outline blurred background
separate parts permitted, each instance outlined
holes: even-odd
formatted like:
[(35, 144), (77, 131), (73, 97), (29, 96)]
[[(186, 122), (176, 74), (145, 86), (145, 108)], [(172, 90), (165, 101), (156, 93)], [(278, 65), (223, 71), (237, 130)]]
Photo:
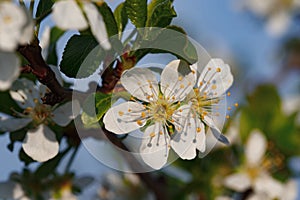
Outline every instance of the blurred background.
[[(184, 28), (189, 36), (202, 45), (212, 57), (221, 58), (231, 66), (234, 77), (234, 84), (227, 104), (232, 105), (238, 102), (239, 107), (230, 112), (230, 118), (226, 121), (224, 132), (231, 137), (232, 146), (218, 148), (202, 159), (198, 158), (193, 161), (178, 161), (156, 173), (168, 187), (168, 192), (179, 198), (194, 199), (211, 199), (233, 197), (237, 199), (245, 199), (245, 193), (236, 192), (222, 184), (222, 179), (234, 173), (243, 167), (245, 146), (252, 130), (259, 129), (265, 136), (269, 144), (266, 154), (272, 165), (268, 170), (271, 175), (285, 185), (290, 179), (297, 180), (300, 172), (300, 134), (299, 130), (300, 114), (300, 3), (295, 0), (272, 0), (265, 1), (251, 0), (174, 0), (174, 7), (178, 15), (172, 23)], [(78, 199), (133, 199), (132, 194), (138, 199), (154, 198), (153, 194), (143, 186), (138, 176), (122, 173), (105, 166), (93, 157), (85, 148), (81, 146), (70, 169), (78, 176), (90, 176), (96, 180), (83, 190)], [(9, 152), (6, 147), (9, 142), (9, 136), (5, 134), (0, 136), (0, 153), (1, 157), (0, 172), (0, 182), (7, 180), (12, 172), (22, 172), (24, 165), (18, 158), (18, 152)], [(68, 39), (73, 33), (68, 33), (60, 41), (57, 49), (60, 56)], [(121, 1), (111, 0), (106, 2), (114, 9)], [(50, 16), (42, 28), (52, 25)], [(59, 167), (62, 172), (67, 162), (62, 162)], [(278, 157), (282, 159), (278, 165), (273, 160)], [(31, 164), (29, 168), (34, 169), (37, 164)], [(17, 143), (15, 149), (19, 149), (22, 145)], [(68, 161), (68, 155), (63, 161)]]

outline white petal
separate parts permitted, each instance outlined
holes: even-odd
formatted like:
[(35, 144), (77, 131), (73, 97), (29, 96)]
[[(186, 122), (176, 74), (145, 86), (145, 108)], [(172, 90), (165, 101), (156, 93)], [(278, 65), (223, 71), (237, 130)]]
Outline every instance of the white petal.
[(253, 130), (250, 134), (250, 135), (247, 142), (245, 152), (246, 157), (247, 165), (254, 166), (259, 166), (261, 162), (261, 160), (265, 153), (267, 147), (267, 143), (266, 139), (263, 135), (259, 130)]
[(55, 74), (55, 76), (57, 80), (60, 84), (61, 85), (63, 85), (63, 79), (60, 71), (58, 67), (57, 66), (49, 65), (49, 66), (51, 69)]
[(143, 68), (134, 68), (123, 72), (123, 73), (121, 77), (121, 82), (124, 87), (130, 94), (139, 99), (146, 102), (157, 99), (157, 95), (159, 94), (159, 91), (156, 77), (155, 76), (152, 72), (151, 70)]
[(87, 16), (91, 29), (92, 32), (96, 39), (101, 45), (105, 50), (107, 50), (111, 49), (111, 45), (108, 39), (108, 37), (105, 23), (101, 14), (95, 5), (91, 3), (84, 3), (83, 6), (83, 8)]
[(289, 180), (284, 186), (284, 190), (283, 188), (282, 193), (280, 199), (285, 200), (294, 200), (296, 199), (298, 194), (297, 187), (297, 182), (294, 180)]
[(193, 87), (195, 84), (195, 77), (190, 67), (186, 67), (188, 66), (182, 64), (180, 60), (175, 60), (171, 62), (164, 68), (164, 69), (161, 75), (161, 89), (163, 94), (168, 98), (179, 101), (184, 99), (191, 91)]
[(74, 106), (72, 102), (68, 102), (61, 106), (60, 106), (53, 111), (52, 113), (53, 115), (52, 120), (57, 124), (62, 127), (66, 126), (79, 114), (78, 109), (80, 106), (78, 101), (74, 101)]
[(221, 142), (227, 145), (231, 144), (230, 143), (226, 136), (221, 133), (221, 132), (215, 124), (213, 120), (210, 117), (206, 116), (205, 116), (203, 120), (205, 124), (209, 126), (215, 138)]
[(61, 0), (63, 1), (59, 1), (54, 4), (53, 9), (52, 16), (54, 21), (58, 27), (64, 30), (69, 29), (74, 29), (83, 30), (89, 27), (82, 12), (76, 2), (77, 1), (71, 0)]
[(267, 23), (267, 30), (270, 34), (271, 35), (276, 37), (281, 35), (285, 32), (286, 32), (288, 28), (291, 23), (291, 17), (289, 13), (285, 11), (279, 11), (272, 15), (271, 15)]
[(255, 181), (254, 186), (254, 190), (259, 193), (263, 193), (267, 194), (270, 199), (272, 199), (279, 198), (281, 195), (283, 191), (283, 185), (278, 181), (274, 179), (270, 176), (265, 174), (265, 175), (258, 177)]
[(226, 177), (224, 180), (224, 185), (229, 188), (235, 190), (233, 191), (242, 192), (246, 190), (251, 187), (251, 181), (247, 174), (241, 173), (237, 173)]
[(200, 91), (204, 93), (205, 92), (210, 98), (219, 97), (225, 93), (233, 83), (233, 77), (231, 73), (229, 65), (224, 63), (223, 60), (219, 59), (213, 59), (209, 61), (209, 62), (205, 67), (201, 73), (198, 82), (198, 86)]
[(46, 61), (48, 54), (48, 49), (50, 41), (50, 36), (51, 30), (50, 26), (46, 26), (44, 29), (44, 30), (40, 38), (40, 42), (39, 44), (42, 49), (42, 56)]
[(22, 145), (23, 149), (24, 149), (25, 153), (33, 159), (39, 162), (44, 162), (54, 157), (58, 154), (59, 150), (59, 145), (56, 138), (55, 133), (53, 133), (51, 129), (50, 130), (47, 126), (41, 125), (39, 127), (33, 130), (29, 130), (27, 133)]
[(22, 37), (23, 26), (25, 25), (27, 17), (23, 9), (15, 4), (11, 2), (1, 2), (0, 5), (0, 50), (7, 51), (11, 52), (15, 50), (18, 44), (20, 37)]
[(255, 194), (251, 194), (247, 199), (248, 200), (271, 200), (269, 196), (264, 193), (253, 193)]
[(39, 91), (36, 85), (31, 81), (27, 79), (23, 78), (21, 79), (19, 79), (14, 82), (11, 88), (10, 94), (11, 96), (21, 108), (34, 107), (35, 107), (34, 99), (35, 101), (35, 99), (40, 101), (41, 102), (40, 98), (41, 98)]
[(0, 131), (5, 132), (12, 132), (20, 129), (23, 128), (33, 120), (29, 118), (15, 118), (1, 119), (0, 117)]
[(10, 88), (14, 80), (16, 80), (20, 73), (20, 68), (19, 70), (20, 63), (19, 58), (13, 53), (9, 53), (1, 52), (0, 50), (0, 72), (1, 70), (0, 77), (0, 91), (2, 90), (6, 90)]
[(19, 44), (24, 45), (29, 44), (31, 41), (33, 37), (34, 33), (34, 23), (29, 13), (26, 13), (26, 24), (22, 27), (21, 32), (21, 34), (19, 38), (18, 39)]
[(145, 136), (142, 141), (142, 143), (140, 149), (140, 155), (145, 163), (155, 169), (160, 169), (166, 164), (168, 156), (169, 150), (170, 138), (166, 130), (158, 123), (155, 124), (150, 126), (146, 129), (144, 134)]
[[(142, 114), (145, 110), (144, 106), (141, 104), (134, 102), (126, 102), (115, 106), (111, 107), (104, 116), (103, 121), (106, 129), (116, 134), (123, 134), (128, 133), (137, 129), (145, 125), (146, 120), (141, 119), (142, 115)], [(141, 120), (141, 123), (140, 123), (136, 120)]]

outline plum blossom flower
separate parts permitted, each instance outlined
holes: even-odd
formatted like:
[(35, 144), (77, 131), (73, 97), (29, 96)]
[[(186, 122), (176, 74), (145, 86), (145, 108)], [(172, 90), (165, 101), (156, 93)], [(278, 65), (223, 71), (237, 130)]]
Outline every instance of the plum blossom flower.
[[(185, 101), (189, 102), (190, 108), (189, 113), (194, 117), (188, 118), (186, 123), (190, 124), (194, 124), (203, 132), (202, 136), (204, 137), (201, 141), (205, 139), (205, 131), (204, 126), (206, 125), (212, 132), (216, 139), (225, 144), (229, 144), (228, 140), (221, 132), (214, 121), (214, 117), (218, 116), (217, 108), (219, 103), (224, 97), (225, 93), (232, 84), (233, 82), (233, 77), (231, 73), (229, 65), (225, 64), (222, 59), (212, 59), (204, 68), (201, 73), (199, 77), (197, 82), (196, 87), (188, 96)], [(195, 153), (195, 147), (202, 152), (206, 147), (204, 142), (202, 145), (202, 151), (199, 147), (197, 148), (198, 142), (194, 142), (192, 146), (191, 145), (189, 149)], [(175, 135), (179, 139), (171, 141), (175, 144), (176, 142), (180, 147), (185, 140), (181, 134)], [(199, 135), (195, 133), (189, 135)], [(192, 66), (194, 70), (196, 66)]]
[(19, 75), (20, 71), (19, 69), (20, 63), (20, 62), (16, 54), (8, 52), (1, 52), (0, 50), (0, 72), (1, 70), (0, 77), (0, 89), (1, 91), (6, 90), (10, 88), (12, 83), (16, 80)]
[(20, 184), (17, 183), (10, 180), (9, 181), (1, 182), (0, 183), (0, 198), (3, 199), (7, 199), (24, 200), (31, 200), (26, 195)]
[[(101, 45), (104, 49), (108, 50), (111, 49), (111, 45), (109, 41), (105, 23), (101, 14), (98, 10), (95, 4), (89, 1), (76, 2), (75, 0), (61, 0), (56, 2), (54, 6), (52, 15), (53, 19), (58, 27), (64, 30), (70, 29), (83, 30), (87, 29), (89, 25), (92, 32), (96, 39)], [(87, 21), (84, 15), (85, 12), (87, 19)]]
[(24, 44), (28, 43), (32, 39), (33, 33), (33, 20), (29, 16), (24, 9), (10, 1), (2, 1), (0, 4), (0, 50), (4, 51), (11, 52), (15, 50), (19, 44)]
[(65, 126), (77, 115), (72, 113), (72, 103), (68, 102), (61, 106), (57, 107), (53, 107), (41, 103), (41, 97), (46, 93), (46, 87), (41, 85), (39, 87), (27, 79), (18, 79), (13, 85), (10, 92), (11, 96), (22, 109), (24, 109), (23, 113), (14, 113), (20, 117), (14, 118), (0, 119), (0, 131), (12, 132), (23, 128), (30, 123), (32, 124), (31, 128), (28, 130), (22, 145), (25, 152), (28, 155), (33, 159), (40, 162), (44, 162), (56, 156), (59, 151), (59, 145), (55, 133), (46, 125), (53, 123), (61, 126)]
[[(246, 144), (245, 151), (245, 159), (246, 159), (244, 164), (237, 173), (230, 175), (224, 179), (224, 185), (229, 188), (235, 191), (239, 192), (243, 192), (250, 188), (254, 191), (250, 199), (276, 199), (274, 198), (282, 199), (294, 199), (295, 189), (295, 185), (291, 182), (285, 186), (280, 182), (276, 180), (270, 175), (268, 171), (268, 167), (270, 167), (270, 162), (266, 159), (264, 159), (264, 155), (267, 147), (267, 143), (266, 139), (263, 135), (259, 130), (253, 130), (250, 134), (249, 138)], [(289, 190), (289, 194), (285, 192)]]
[[(128, 133), (143, 127), (144, 136), (145, 136), (140, 147), (140, 154), (145, 163), (157, 170), (166, 164), (169, 150), (172, 147), (181, 158), (186, 159), (193, 157), (190, 152), (187, 152), (187, 147), (191, 145), (193, 140), (199, 140), (199, 150), (203, 149), (204, 138), (203, 133), (204, 128), (197, 121), (188, 124), (186, 119), (193, 116), (189, 113), (190, 105), (180, 105), (180, 103), (192, 90), (195, 83), (195, 79), (193, 71), (187, 66), (182, 66), (181, 60), (174, 60), (168, 64), (162, 72), (160, 84), (157, 82), (156, 77), (149, 69), (141, 68), (135, 68), (125, 71), (121, 77), (121, 82), (124, 87), (133, 97), (130, 101), (114, 106), (108, 110), (103, 119), (106, 129), (116, 134), (123, 134)], [(170, 142), (174, 135), (178, 134), (180, 131), (181, 137), (186, 139), (180, 145)], [(198, 132), (196, 138), (188, 132)]]

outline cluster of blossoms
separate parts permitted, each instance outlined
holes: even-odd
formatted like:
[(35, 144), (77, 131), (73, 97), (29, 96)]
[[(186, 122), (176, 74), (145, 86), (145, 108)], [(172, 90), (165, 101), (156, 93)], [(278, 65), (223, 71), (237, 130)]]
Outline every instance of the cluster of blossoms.
[(267, 0), (263, 1), (257, 0), (244, 0), (243, 2), (243, 6), (247, 9), (254, 13), (256, 15), (262, 18), (266, 19), (267, 23), (266, 27), (268, 32), (271, 34), (276, 36), (281, 35), (285, 32), (291, 23), (292, 19), (293, 12), (299, 12), (300, 5), (300, 1), (298, 0)]
[(22, 147), (26, 154), (36, 161), (43, 162), (52, 158), (58, 154), (59, 150), (59, 145), (54, 132), (47, 126), (56, 124), (60, 126), (66, 126), (77, 115), (73, 113), (72, 106), (72, 102), (68, 102), (58, 107), (52, 107), (41, 102), (41, 98), (45, 95), (47, 88), (42, 85), (35, 85), (32, 81), (23, 78), (15, 81), (11, 88), (10, 95), (16, 102), (20, 108), (24, 109), (23, 113), (15, 112), (17, 118), (10, 117), (5, 119), (0, 119), (0, 131), (5, 132), (12, 132), (21, 129), (30, 125), (23, 141)]
[(237, 192), (244, 192), (252, 187), (253, 193), (247, 199), (251, 200), (270, 199), (292, 200), (296, 199), (297, 195), (297, 185), (295, 181), (291, 180), (284, 184), (280, 182), (272, 177), (269, 171), (275, 163), (281, 162), (279, 157), (276, 158), (276, 160), (271, 160), (264, 155), (267, 149), (267, 141), (264, 135), (258, 130), (253, 130), (250, 135), (245, 146), (245, 161), (238, 170), (238, 172), (225, 177), (224, 181), (224, 185), (229, 188)]
[(216, 125), (214, 118), (218, 113), (214, 112), (215, 108), (223, 98), (225, 91), (233, 84), (233, 77), (230, 71), (230, 67), (219, 59), (212, 59), (203, 70), (197, 80), (197, 74), (194, 66), (183, 65), (181, 60), (175, 60), (169, 63), (164, 69), (161, 74), (161, 79), (158, 84), (156, 77), (151, 70), (144, 68), (136, 68), (125, 71), (122, 75), (120, 80), (123, 86), (132, 96), (131, 100), (113, 107), (108, 110), (103, 119), (106, 129), (117, 134), (124, 134), (139, 129), (143, 130), (144, 136), (140, 149), (140, 154), (145, 163), (155, 169), (159, 169), (165, 165), (167, 160), (170, 147), (183, 159), (191, 159), (195, 158), (197, 148), (200, 152), (204, 152), (206, 148), (206, 133), (209, 129), (217, 139), (226, 144), (230, 143), (227, 139), (221, 132)]
[(1, 70), (0, 79), (0, 90), (7, 90), (11, 85), (14, 80), (16, 80), (19, 74), (19, 70), (20, 62), (18, 56), (13, 52), (17, 49), (18, 45), (24, 45), (30, 42), (32, 38), (33, 34), (33, 29), (34, 25), (32, 19), (23, 7), (17, 5), (13, 2), (9, 1), (1, 1), (0, 4), (0, 72)]

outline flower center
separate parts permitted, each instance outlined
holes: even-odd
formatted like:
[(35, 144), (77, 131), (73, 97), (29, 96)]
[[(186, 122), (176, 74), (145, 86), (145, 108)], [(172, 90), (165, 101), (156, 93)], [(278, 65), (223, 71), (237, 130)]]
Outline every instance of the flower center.
[(173, 114), (176, 109), (176, 104), (172, 104), (166, 100), (166, 99), (161, 96), (159, 96), (158, 100), (155, 102), (151, 102), (149, 108), (149, 110), (151, 114), (153, 117), (154, 121), (159, 122), (165, 123), (170, 120)]
[(33, 108), (29, 107), (24, 110), (25, 114), (28, 114), (32, 119), (34, 123), (38, 124), (45, 123), (47, 124), (50, 117), (52, 116), (51, 107), (48, 105), (43, 104), (39, 103), (37, 99), (34, 99), (35, 105), (35, 107)]

